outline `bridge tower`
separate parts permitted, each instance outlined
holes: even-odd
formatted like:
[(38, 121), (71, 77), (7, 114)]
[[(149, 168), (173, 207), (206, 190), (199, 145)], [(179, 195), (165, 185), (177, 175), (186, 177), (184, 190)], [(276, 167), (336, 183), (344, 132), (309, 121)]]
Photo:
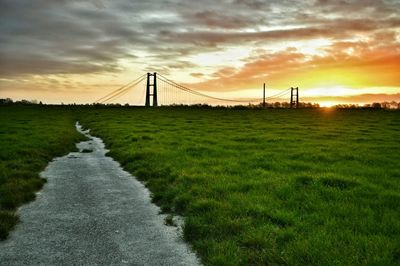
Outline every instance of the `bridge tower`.
[(298, 108), (299, 106), (299, 91), (298, 87), (295, 88), (291, 87), (291, 93), (290, 108), (294, 108), (292, 107)]
[[(146, 92), (145, 107), (150, 106), (150, 97), (154, 98), (153, 99), (153, 107), (157, 107), (158, 106), (157, 95), (157, 79), (156, 72), (152, 73), (154, 74), (148, 73), (147, 72), (147, 77)], [(150, 93), (150, 87), (153, 87), (153, 93)], [(151, 83), (151, 77), (153, 77), (153, 81)]]

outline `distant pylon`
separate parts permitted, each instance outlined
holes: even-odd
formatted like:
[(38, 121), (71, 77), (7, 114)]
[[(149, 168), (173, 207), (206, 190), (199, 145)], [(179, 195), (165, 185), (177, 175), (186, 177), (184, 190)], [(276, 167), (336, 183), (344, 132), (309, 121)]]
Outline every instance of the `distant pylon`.
[(299, 91), (298, 87), (295, 88), (291, 87), (291, 93), (290, 108), (294, 108), (292, 107), (298, 108), (299, 106)]
[[(154, 97), (153, 98), (153, 107), (157, 107), (158, 106), (157, 95), (157, 81), (156, 72), (152, 73), (154, 74), (148, 73), (147, 74), (147, 78), (146, 91), (145, 106), (150, 106), (150, 96)], [(153, 92), (151, 95), (150, 91), (150, 87), (153, 87)], [(153, 77), (153, 81), (151, 84), (151, 78), (149, 77)]]
[(266, 106), (266, 90), (265, 92), (266, 87), (264, 86), (266, 86), (264, 82), (263, 87), (263, 107), (265, 110)]

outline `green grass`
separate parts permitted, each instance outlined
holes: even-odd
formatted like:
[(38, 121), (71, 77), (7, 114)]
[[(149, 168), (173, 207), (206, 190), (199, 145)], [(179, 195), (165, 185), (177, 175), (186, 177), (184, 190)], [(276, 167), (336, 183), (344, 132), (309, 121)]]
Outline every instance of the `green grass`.
[(144, 181), (153, 194), (153, 201), (159, 205), (164, 212), (179, 214), (185, 217), (184, 238), (190, 242), (206, 265), (400, 265), (400, 112), (361, 110), (328, 111), (312, 110), (242, 110), (165, 108), (151, 109), (129, 108), (97, 109), (80, 111), (82, 124), (91, 129), (92, 134), (101, 137), (111, 151), (110, 155), (119, 161), (123, 167)]
[(0, 106), (0, 210), (0, 240), (6, 238), (18, 221), (18, 217), (15, 213), (16, 208), (22, 204), (35, 199), (35, 192), (41, 188), (44, 184), (45, 180), (39, 177), (39, 172), (43, 170), (48, 163), (54, 157), (62, 155), (70, 151), (74, 150), (74, 143), (83, 138), (75, 131), (74, 126), (75, 121), (72, 113), (62, 108), (26, 106)]
[(91, 128), (91, 133), (102, 138), (111, 151), (110, 155), (119, 161), (123, 167), (141, 179), (152, 192), (153, 199), (168, 215), (165, 224), (173, 225), (173, 213), (185, 216), (184, 238), (191, 243), (206, 265), (400, 265), (400, 132), (400, 113), (395, 111), (349, 110), (327, 112), (318, 110), (251, 110), (184, 108), (80, 108), (77, 112), (68, 107), (24, 106), (1, 106), (0, 113), (0, 238), (4, 239), (17, 222), (16, 207), (35, 198), (34, 192), (41, 188), (45, 181), (38, 176), (50, 160), (75, 149), (73, 144), (82, 138), (74, 129), (74, 121), (79, 118), (84, 126)]

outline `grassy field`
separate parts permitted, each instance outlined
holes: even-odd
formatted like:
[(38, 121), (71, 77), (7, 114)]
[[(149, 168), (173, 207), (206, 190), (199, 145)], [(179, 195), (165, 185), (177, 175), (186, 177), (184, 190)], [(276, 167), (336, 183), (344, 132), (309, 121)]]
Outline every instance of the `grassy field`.
[(238, 110), (171, 108), (145, 109), (114, 108), (110, 109), (95, 109), (80, 112), (83, 125), (91, 129), (93, 134), (102, 137), (111, 151), (110, 155), (120, 162), (124, 168), (144, 181), (153, 194), (153, 199), (165, 212), (180, 214), (185, 217), (184, 238), (190, 242), (206, 265), (400, 265), (400, 112), (361, 110), (331, 111), (313, 110)]
[(74, 143), (83, 138), (74, 129), (75, 120), (72, 113), (61, 108), (30, 106), (0, 106), (0, 210), (0, 240), (6, 238), (9, 232), (15, 225), (18, 221), (18, 216), (14, 213), (17, 207), (35, 198), (35, 192), (43, 186), (45, 180), (39, 177), (39, 174), (53, 157), (59, 156), (68, 152), (74, 150)]
[[(18, 219), (14, 213), (16, 207), (34, 198), (34, 194), (45, 182), (37, 176), (52, 158), (74, 150), (73, 143), (82, 138), (73, 128), (76, 118), (95, 135), (101, 137), (111, 151), (110, 155), (120, 162), (124, 168), (144, 181), (153, 194), (153, 200), (167, 213), (185, 216), (184, 238), (191, 243), (206, 265), (400, 265), (400, 112), (360, 110), (329, 111), (317, 110), (248, 110), (192, 108), (83, 108), (73, 111), (66, 107), (16, 106), (0, 108), (0, 238), (5, 238)], [(173, 224), (169, 216), (165, 223)]]

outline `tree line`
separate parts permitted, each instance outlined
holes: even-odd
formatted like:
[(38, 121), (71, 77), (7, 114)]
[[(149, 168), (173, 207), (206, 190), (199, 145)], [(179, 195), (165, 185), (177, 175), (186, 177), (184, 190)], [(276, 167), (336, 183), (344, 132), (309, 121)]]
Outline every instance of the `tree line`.
[[(329, 108), (344, 109), (396, 109), (400, 110), (400, 102), (393, 101), (389, 102), (385, 101), (386, 102), (376, 102), (369, 104), (365, 104), (361, 105), (357, 104), (337, 104)], [(182, 107), (218, 107), (241, 108), (263, 108), (263, 103), (257, 104), (240, 105), (232, 106), (225, 106), (223, 105), (213, 106), (206, 104), (195, 104), (191, 105), (181, 104), (173, 104), (167, 106)], [(0, 105), (46, 105), (41, 102), (43, 101), (31, 100), (22, 100), (14, 101), (10, 98), (2, 98), (0, 101)], [(279, 109), (285, 109), (290, 108), (290, 102), (275, 102), (273, 103), (266, 103), (266, 108)], [(127, 107), (132, 105), (127, 104), (129, 103), (123, 104), (114, 103), (108, 104), (101, 104), (97, 103), (93, 104), (77, 104), (66, 104), (75, 106), (79, 105), (86, 106), (105, 106), (116, 107), (123, 106)], [(298, 108), (309, 108), (311, 109), (322, 108), (319, 103), (303, 102), (299, 102)], [(66, 105), (62, 103), (61, 105)]]

